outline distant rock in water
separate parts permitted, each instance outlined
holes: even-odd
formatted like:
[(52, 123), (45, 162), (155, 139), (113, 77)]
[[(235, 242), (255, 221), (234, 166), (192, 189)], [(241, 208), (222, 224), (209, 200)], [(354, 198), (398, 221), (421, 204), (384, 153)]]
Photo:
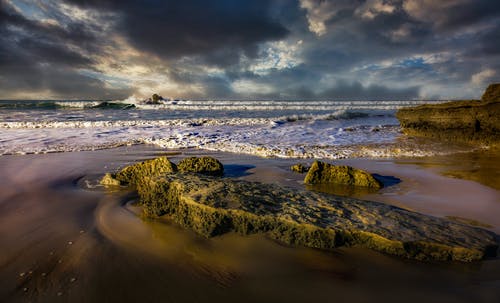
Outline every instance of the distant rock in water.
[(103, 102), (102, 102), (97, 105), (91, 107), (91, 108), (96, 109), (131, 109), (135, 108), (135, 105), (134, 104), (130, 104), (118, 102), (111, 102), (105, 101)]
[(429, 104), (408, 108), (403, 108), (398, 111), (396, 115), (399, 120), (405, 134), (412, 136), (429, 137), (450, 141), (496, 146), (500, 146), (500, 84), (493, 84), (488, 87), (481, 100), (457, 101), (440, 104)]
[(165, 99), (161, 96), (155, 93), (156, 94), (153, 94), (151, 98), (146, 99), (142, 101), (142, 103), (147, 104), (163, 104), (163, 101), (167, 101), (167, 99)]
[(370, 173), (348, 166), (341, 166), (333, 165), (319, 161), (314, 161), (304, 180), (305, 184), (318, 184), (333, 183), (347, 185), (368, 187), (378, 189), (383, 187), (383, 184), (374, 178)]
[(184, 159), (179, 162), (178, 167), (179, 171), (184, 173), (188, 172), (199, 173), (209, 175), (218, 176), (222, 176), (224, 172), (224, 168), (221, 162), (214, 158), (210, 157), (190, 157)]
[(286, 244), (324, 249), (330, 249), (342, 246), (359, 246), (402, 257), (423, 260), (436, 260), (445, 261), (452, 260), (468, 262), (495, 255), (498, 247), (493, 234), (485, 230), (430, 216), (420, 214), (385, 204), (285, 188), (275, 185), (229, 179), (190, 173), (175, 172), (170, 161), (164, 158), (144, 162), (130, 166), (115, 174), (136, 187), (145, 216), (153, 218), (165, 217), (206, 237), (211, 237), (233, 232), (245, 235), (260, 233)]

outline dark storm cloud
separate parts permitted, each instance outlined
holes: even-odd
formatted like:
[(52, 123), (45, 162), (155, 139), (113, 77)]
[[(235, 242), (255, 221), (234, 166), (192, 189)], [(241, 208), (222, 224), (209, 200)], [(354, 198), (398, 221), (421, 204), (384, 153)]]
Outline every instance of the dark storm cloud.
[[(51, 96), (62, 98), (99, 98), (116, 95), (127, 96), (130, 91), (108, 90), (103, 82), (97, 79), (78, 73), (78, 68), (85, 68), (90, 69), (94, 63), (91, 57), (81, 53), (87, 51), (96, 51), (98, 47), (98, 41), (92, 32), (88, 30), (88, 26), (81, 23), (68, 23), (65, 28), (52, 24), (29, 19), (19, 13), (5, 1), (0, 1), (0, 86), (4, 95), (0, 97), (5, 99), (5, 95), (23, 95), (23, 93), (32, 95), (37, 92), (44, 93), (49, 92)], [(73, 47), (76, 42), (78, 46), (78, 51)]]
[(493, 55), (500, 56), (500, 21), (497, 21), (494, 27), (479, 34), (479, 39), (477, 42), (477, 53), (480, 55), (490, 55), (495, 56)]
[(478, 97), (486, 83), (500, 80), (500, 2), (487, 0), (465, 0), (441, 1), (419, 0), (249, 0), (245, 1), (223, 0), (218, 1), (100, 0), (29, 1), (21, 0), (0, 0), (0, 87), (2, 92), (49, 91), (55, 96), (96, 96), (118, 98), (133, 92), (140, 94), (150, 90), (163, 90), (183, 98), (288, 99), (407, 99), (435, 97)]
[(120, 15), (121, 18), (117, 28), (128, 37), (130, 43), (138, 49), (169, 59), (176, 59), (184, 56), (201, 55), (206, 59), (206, 63), (225, 66), (237, 63), (241, 52), (250, 57), (255, 57), (257, 53), (257, 44), (262, 42), (281, 39), (287, 35), (288, 30), (270, 16), (271, 1), (267, 0), (239, 1), (228, 0), (216, 1), (195, 0), (183, 1), (141, 1), (137, 0), (115, 1), (99, 1), (67, 0), (82, 7), (110, 10)]
[(486, 20), (497, 18), (500, 14), (500, 6), (497, 1), (485, 0), (448, 1), (431, 1), (411, 0), (405, 2), (415, 5), (406, 5), (407, 13), (413, 18), (419, 21), (433, 24), (437, 30), (452, 31), (460, 30), (467, 26), (473, 25)]

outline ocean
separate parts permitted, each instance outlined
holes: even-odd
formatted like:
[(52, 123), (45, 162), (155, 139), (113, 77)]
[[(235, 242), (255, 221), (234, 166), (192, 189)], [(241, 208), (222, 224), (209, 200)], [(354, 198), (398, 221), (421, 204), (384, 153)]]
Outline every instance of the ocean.
[(443, 101), (252, 101), (206, 100), (201, 101), (183, 100), (169, 101), (159, 105), (144, 104), (132, 98), (121, 101), (66, 101), (62, 100), (46, 101), (0, 101), (0, 154), (33, 154), (57, 152), (92, 150), (144, 143), (166, 148), (200, 148), (208, 150), (246, 154), (268, 157), (295, 158), (316, 158), (335, 159), (361, 157), (370, 158), (432, 155), (451, 151), (450, 147), (440, 148), (439, 144), (416, 144), (402, 134), (395, 113), (399, 108), (427, 103), (437, 103)]

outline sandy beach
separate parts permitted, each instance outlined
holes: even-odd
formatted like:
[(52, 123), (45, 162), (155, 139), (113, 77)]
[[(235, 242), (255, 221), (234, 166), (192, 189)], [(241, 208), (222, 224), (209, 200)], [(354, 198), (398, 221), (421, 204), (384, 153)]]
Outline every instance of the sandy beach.
[[(209, 155), (217, 158), (225, 165), (226, 177), (269, 183), (306, 190), (302, 175), (291, 172), (288, 167), (303, 160), (266, 158), (193, 149), (169, 151), (146, 145), (137, 145), (97, 151), (0, 157), (0, 168), (4, 177), (0, 189), (0, 281), (0, 302), (124, 302), (151, 301), (174, 302), (234, 301), (249, 302), (302, 302), (316, 300), (346, 302), (399, 301), (422, 302), (496, 302), (500, 295), (500, 258), (473, 263), (438, 263), (411, 261), (359, 248), (341, 248), (329, 251), (283, 246), (260, 235), (244, 236), (232, 234), (206, 239), (166, 221), (143, 221), (138, 214), (140, 210), (133, 205), (134, 194), (126, 189), (110, 191), (97, 184), (104, 172), (114, 171), (134, 162), (167, 154), (174, 163), (187, 156)], [(377, 192), (350, 191), (336, 193), (390, 204), (438, 217), (453, 216), (479, 225), (500, 234), (500, 194), (495, 177), (498, 172), (498, 154), (484, 152), (443, 157), (372, 160), (352, 159), (334, 161), (338, 164), (348, 164), (388, 178), (390, 185)]]

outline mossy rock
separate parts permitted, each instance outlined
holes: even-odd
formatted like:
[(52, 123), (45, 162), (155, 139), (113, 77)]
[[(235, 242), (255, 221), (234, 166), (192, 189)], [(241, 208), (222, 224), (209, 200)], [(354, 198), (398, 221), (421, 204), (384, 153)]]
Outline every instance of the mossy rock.
[(374, 178), (370, 173), (348, 166), (343, 166), (333, 165), (319, 161), (314, 161), (304, 180), (305, 184), (324, 184), (331, 183), (366, 187), (378, 189), (383, 187), (382, 183)]
[(499, 101), (500, 101), (500, 83), (496, 83), (494, 84), (490, 84), (487, 88), (482, 96), (481, 100), (486, 102)]
[(167, 157), (159, 157), (159, 158), (148, 160), (126, 167), (117, 173), (114, 177), (121, 182), (126, 184), (130, 184), (134, 185), (144, 180), (144, 178), (152, 178), (160, 176), (167, 173), (174, 173), (178, 171), (177, 167), (173, 162), (169, 161)]
[(102, 179), (100, 180), (100, 184), (106, 186), (120, 186), (121, 184), (121, 182), (114, 177), (116, 176), (110, 173), (106, 173)]
[(224, 168), (221, 162), (215, 158), (209, 157), (190, 157), (184, 159), (179, 162), (177, 167), (180, 172), (185, 173), (189, 172), (215, 176), (222, 176), (224, 172)]
[(309, 167), (303, 164), (300, 163), (298, 164), (293, 165), (290, 167), (291, 171), (298, 173), (306, 173), (309, 169)]
[(385, 204), (286, 188), (274, 185), (195, 174), (176, 173), (176, 166), (166, 158), (162, 157), (126, 167), (115, 175), (106, 174), (104, 182), (114, 183), (114, 180), (130, 184), (136, 188), (145, 216), (153, 218), (166, 217), (184, 227), (188, 228), (205, 237), (213, 237), (230, 232), (234, 232), (244, 235), (262, 233), (285, 244), (323, 249), (330, 249), (342, 246), (359, 246), (398, 256), (421, 260), (436, 260), (445, 261), (452, 260), (468, 262), (496, 255), (498, 245), (493, 234), (485, 230), (447, 220), (420, 214)]
[(286, 188), (275, 185), (190, 174), (172, 174), (157, 178), (147, 178), (147, 182), (140, 182), (139, 194), (146, 217), (167, 217), (182, 226), (188, 228), (205, 237), (212, 237), (231, 232), (236, 232), (243, 235), (262, 233), (285, 244), (323, 249), (330, 249), (342, 246), (359, 246), (398, 256), (420, 260), (461, 261), (472, 261), (496, 254), (497, 245), (493, 234), (484, 230), (438, 218), (423, 215), (385, 204)]

